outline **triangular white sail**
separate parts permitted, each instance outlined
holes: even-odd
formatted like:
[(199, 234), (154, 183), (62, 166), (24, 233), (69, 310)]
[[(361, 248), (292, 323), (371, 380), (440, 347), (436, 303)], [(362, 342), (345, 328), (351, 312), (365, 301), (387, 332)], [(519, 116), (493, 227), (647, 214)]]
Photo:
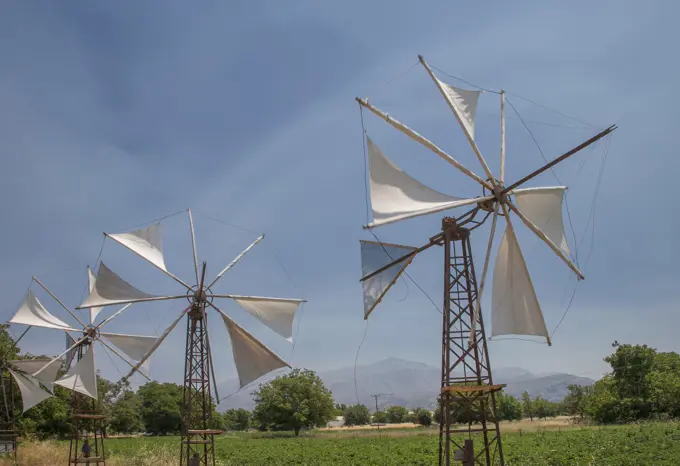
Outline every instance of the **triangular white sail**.
[(128, 335), (102, 332), (101, 335), (111, 342), (131, 359), (135, 361), (141, 360), (154, 346), (158, 339), (157, 337), (146, 336)]
[(233, 355), (239, 378), (241, 388), (256, 380), (266, 374), (279, 368), (288, 367), (288, 364), (283, 361), (279, 357), (224, 314), (220, 314), (224, 321), (230, 335)]
[(64, 359), (66, 370), (70, 367), (71, 363), (73, 359), (77, 348), (72, 348), (75, 344), (77, 342), (69, 335), (71, 334), (66, 333), (66, 349), (71, 348), (65, 355)]
[(13, 376), (20, 390), (22, 399), (22, 413), (26, 412), (29, 409), (53, 395), (43, 389), (38, 384), (34, 383), (35, 379), (25, 376), (8, 368), (9, 373)]
[(35, 296), (30, 289), (26, 297), (21, 306), (9, 322), (11, 323), (50, 328), (69, 330), (74, 330), (67, 324), (51, 314), (47, 310)]
[(556, 187), (527, 188), (514, 190), (512, 194), (514, 195), (517, 206), (521, 213), (525, 216), (549, 238), (565, 255), (569, 256), (570, 252), (565, 233), (562, 212), (562, 206), (564, 194), (567, 188), (563, 187)]
[[(372, 273), (396, 260), (418, 249), (413, 247), (361, 240), (361, 248), (362, 278)], [(368, 279), (362, 282), (363, 287), (364, 305), (364, 318), (366, 319), (388, 290), (396, 281), (401, 274), (410, 263), (415, 255), (401, 262), (397, 263)]]
[(160, 223), (156, 223), (145, 228), (126, 233), (114, 234), (107, 234), (107, 236), (123, 245), (137, 254), (150, 262), (157, 267), (167, 272), (162, 251), (162, 232)]
[(154, 296), (143, 292), (132, 286), (112, 271), (102, 262), (100, 264), (98, 273), (92, 290), (87, 298), (78, 308), (78, 309), (112, 305), (130, 302), (135, 300), (153, 298)]
[[(88, 265), (87, 272), (88, 270), (88, 280), (89, 292), (92, 293), (95, 287), (96, 277)], [(97, 316), (102, 309), (102, 307), (93, 307), (89, 309), (90, 317), (90, 324), (93, 324)]]
[(41, 358), (39, 359), (33, 359), (10, 361), (10, 364), (19, 371), (23, 373), (31, 376), (39, 381), (51, 392), (53, 391), (53, 384), (57, 377), (60, 368), (60, 364), (54, 363), (48, 366), (36, 376), (31, 375), (33, 374), (51, 362), (51, 359)]
[(54, 383), (58, 385), (77, 392), (96, 400), (98, 397), (94, 359), (94, 352), (92, 346), (86, 352), (82, 357), (63, 377)]
[(271, 329), (288, 340), (292, 342), (292, 331), (295, 314), (302, 300), (274, 298), (250, 297), (243, 296), (243, 297), (233, 298), (236, 303)]
[(475, 134), (475, 120), (478, 101), (481, 91), (474, 91), (461, 89), (439, 81), (440, 84), (453, 110), (456, 114), (463, 129), (469, 135), (470, 139), (474, 140)]
[(372, 227), (404, 219), (436, 212), (455, 207), (470, 200), (449, 196), (436, 191), (424, 185), (411, 177), (391, 162), (369, 137), (367, 137), (371, 204), (374, 220)]
[(532, 284), (527, 267), (520, 249), (519, 244), (512, 228), (507, 227), (497, 254), (493, 277), (492, 312), (492, 336), (507, 335), (528, 335), (543, 336), (549, 341), (549, 336), (545, 321)]

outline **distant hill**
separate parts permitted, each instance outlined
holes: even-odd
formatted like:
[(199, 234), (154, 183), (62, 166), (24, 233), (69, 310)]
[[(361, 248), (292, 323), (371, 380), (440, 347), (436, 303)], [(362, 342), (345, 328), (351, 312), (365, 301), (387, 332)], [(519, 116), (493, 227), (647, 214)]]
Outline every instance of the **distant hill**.
[[(353, 404), (357, 403), (357, 393), (360, 402), (374, 410), (375, 402), (371, 394), (382, 394), (378, 400), (379, 406), (401, 405), (411, 408), (419, 407), (434, 408), (440, 382), (441, 369), (424, 363), (404, 360), (396, 358), (389, 358), (372, 364), (357, 366), (355, 383), (353, 366), (317, 373), (332, 392), (336, 403)], [(494, 368), (494, 382), (508, 384), (504, 392), (519, 397), (525, 390), (532, 396), (540, 395), (551, 401), (561, 401), (567, 393), (569, 384), (592, 385), (594, 380), (569, 374), (534, 374), (522, 368)], [(254, 406), (251, 393), (256, 389), (257, 384), (230, 397), (219, 406), (220, 410), (243, 407), (251, 410)], [(233, 392), (238, 385), (234, 380), (220, 385), (221, 396)]]

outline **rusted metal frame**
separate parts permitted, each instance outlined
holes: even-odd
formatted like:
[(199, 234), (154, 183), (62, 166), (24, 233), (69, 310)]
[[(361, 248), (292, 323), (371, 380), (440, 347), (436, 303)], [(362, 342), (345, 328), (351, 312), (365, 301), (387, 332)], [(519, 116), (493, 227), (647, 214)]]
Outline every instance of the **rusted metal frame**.
[[(488, 379), (490, 385), (493, 385), (493, 381), (487, 342), (482, 314), (480, 311), (478, 316), (479, 322), (479, 333), (481, 333), (481, 343), (482, 341), (481, 357), (476, 358), (480, 365), (485, 369)], [(495, 392), (490, 392), (491, 402), (491, 412), (493, 417), (493, 421), (496, 433), (499, 457), (501, 466), (504, 466), (504, 457), (502, 447), (502, 443), (497, 415), (497, 407), (495, 397)], [(474, 263), (471, 259), (471, 268), (470, 266), (472, 283), (476, 283), (476, 276), (474, 267)], [(479, 339), (475, 343), (475, 347), (478, 348)], [(483, 360), (485, 364), (481, 364)]]
[[(456, 305), (459, 311), (457, 314), (457, 322), (461, 333), (464, 329), (463, 317), (467, 315), (465, 310), (470, 303), (469, 299), (467, 299), (467, 305), (463, 305), (468, 297), (466, 295), (470, 284), (466, 272), (466, 260), (465, 251), (462, 247), (464, 243), (464, 238), (469, 236), (469, 233), (459, 234), (457, 240), (454, 244), (455, 255), (457, 260), (453, 261), (460, 277), (456, 286), (456, 295), (455, 299)], [(468, 362), (463, 363), (463, 374), (467, 379), (467, 372), (468, 368), (473, 371)], [(461, 338), (461, 343), (459, 346), (456, 341), (452, 339), (456, 345), (462, 348), (463, 339)], [(459, 232), (462, 232), (462, 227), (459, 226)], [(460, 246), (460, 252), (458, 249)]]
[(190, 316), (191, 311), (188, 311), (186, 319), (187, 319), (185, 352), (185, 370), (181, 416), (181, 454), (180, 461), (182, 465), (188, 463), (191, 448), (189, 443), (187, 443), (190, 439), (188, 431), (188, 427), (191, 410), (191, 387), (190, 382), (192, 375), (191, 344), (191, 323), (192, 319)]
[[(206, 343), (207, 333), (207, 329), (205, 317), (205, 304), (203, 304), (203, 313), (201, 339), (200, 343), (201, 347), (202, 371), (204, 374), (204, 379), (202, 387), (203, 415), (203, 428), (207, 430), (208, 429), (211, 416), (211, 401), (210, 378), (210, 369), (208, 348)], [(209, 452), (208, 444), (204, 444), (205, 463), (208, 464)], [(206, 437), (210, 435), (206, 433)]]
[[(443, 345), (442, 354), (442, 388), (447, 383), (450, 376), (450, 367), (449, 363), (450, 355), (450, 342), (448, 338), (448, 334), (450, 315), (450, 270), (451, 236), (450, 231), (444, 231), (443, 240), (444, 238), (444, 301), (442, 334), (442, 341)], [(440, 466), (442, 465), (442, 458), (445, 466), (450, 466), (450, 427), (451, 423), (450, 416), (450, 394), (446, 393), (440, 396), (441, 403), (440, 412)], [(442, 439), (442, 429), (445, 429), (444, 439)]]
[[(468, 363), (466, 359), (470, 354), (470, 349), (464, 350), (456, 341), (452, 340), (454, 344), (460, 348), (463, 352), (461, 354), (450, 368), (450, 372), (453, 372), (460, 364), (462, 362), (464, 366), (474, 372), (474, 368)], [(466, 375), (465, 380), (470, 380)]]
[[(72, 433), (69, 448), (69, 464), (72, 464), (81, 459), (80, 454), (80, 446), (82, 438), (80, 434), (81, 428), (81, 424), (85, 426), (86, 430), (91, 430), (94, 442), (91, 446), (90, 464), (102, 465), (106, 465), (105, 442), (105, 429), (103, 425), (104, 416), (92, 414), (96, 413), (98, 400), (90, 399), (79, 393), (74, 391), (71, 398)], [(75, 357), (77, 361), (81, 360), (87, 347), (92, 345), (92, 342), (86, 341), (78, 345)]]
[[(2, 440), (12, 445), (12, 453), (15, 463), (17, 456), (17, 441), (18, 433), (16, 427), (16, 418), (14, 410), (14, 393), (12, 376), (4, 365), (0, 371), (0, 383), (2, 383), (3, 400), (4, 402), (3, 416), (0, 422), (2, 429)], [(9, 400), (6, 399), (8, 396)]]
[[(455, 318), (450, 327), (452, 332), (458, 333), (469, 332), (471, 330), (471, 326), (466, 322), (464, 321), (463, 317), (468, 313), (467, 309), (470, 308), (470, 304), (463, 307), (456, 303), (456, 307), (460, 310), (458, 314)], [(467, 328), (465, 329), (461, 328), (460, 330), (454, 330), (452, 326), (459, 322)]]
[[(467, 280), (467, 285), (468, 301), (470, 305), (470, 319), (471, 321), (470, 330), (472, 326), (472, 321), (474, 314), (472, 306), (474, 302), (474, 298), (472, 289), (476, 287), (476, 283), (474, 273), (471, 257), (472, 257), (469, 235), (460, 242), (463, 250), (463, 256), (471, 259), (465, 263), (465, 273)], [(483, 399), (478, 400), (480, 405), (481, 419), (484, 441), (484, 446), (483, 450), (485, 453), (487, 464), (491, 463), (489, 447), (488, 428), (487, 424), (485, 404)], [(482, 384), (481, 373), (482, 369), (480, 366), (480, 352), (476, 344), (471, 347), (474, 353), (475, 371), (478, 384)]]
[(615, 124), (606, 129), (579, 145), (538, 169), (507, 187), (501, 192), (501, 196), (505, 195), (512, 190), (518, 187), (536, 176), (585, 148), (618, 128)]

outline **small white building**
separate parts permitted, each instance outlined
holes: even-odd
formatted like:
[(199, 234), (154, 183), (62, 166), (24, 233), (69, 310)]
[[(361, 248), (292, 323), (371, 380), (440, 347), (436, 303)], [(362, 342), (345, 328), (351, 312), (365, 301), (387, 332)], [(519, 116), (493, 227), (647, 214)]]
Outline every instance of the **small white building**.
[(326, 427), (341, 427), (345, 424), (344, 416), (336, 416), (334, 419), (328, 422)]

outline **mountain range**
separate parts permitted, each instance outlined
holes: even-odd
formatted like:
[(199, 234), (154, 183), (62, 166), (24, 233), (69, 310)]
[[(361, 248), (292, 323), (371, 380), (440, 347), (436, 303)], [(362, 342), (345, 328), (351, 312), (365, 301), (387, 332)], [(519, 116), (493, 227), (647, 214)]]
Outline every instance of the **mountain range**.
[[(410, 408), (422, 407), (434, 409), (441, 376), (441, 369), (424, 363), (394, 358), (389, 358), (372, 364), (357, 366), (355, 383), (355, 367), (349, 367), (317, 372), (327, 388), (332, 391), (335, 402), (342, 404), (354, 404), (358, 401), (368, 406), (370, 410), (375, 410), (375, 399), (370, 395), (379, 394), (378, 401), (379, 410), (396, 404)], [(507, 367), (493, 370), (494, 383), (506, 384), (505, 393), (518, 397), (526, 390), (532, 397), (539, 396), (551, 401), (561, 401), (568, 392), (568, 386), (572, 384), (590, 385), (596, 382), (589, 378), (563, 373), (536, 374), (521, 368)], [(252, 392), (256, 390), (258, 384), (254, 384), (226, 398), (219, 406), (220, 410), (236, 408), (253, 409)], [(237, 381), (231, 380), (219, 385), (220, 395), (234, 392), (238, 385)], [(273, 374), (269, 379), (279, 374)]]

